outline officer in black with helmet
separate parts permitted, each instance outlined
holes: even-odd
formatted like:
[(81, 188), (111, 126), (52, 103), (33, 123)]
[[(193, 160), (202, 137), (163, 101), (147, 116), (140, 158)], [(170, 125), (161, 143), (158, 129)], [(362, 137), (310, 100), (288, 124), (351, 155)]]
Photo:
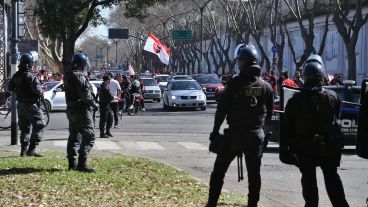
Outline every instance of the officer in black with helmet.
[[(69, 170), (73, 169), (84, 172), (95, 172), (95, 170), (87, 165), (87, 158), (90, 151), (93, 147), (95, 140), (95, 136), (92, 112), (93, 109), (97, 111), (98, 106), (93, 98), (91, 88), (85, 70), (87, 63), (87, 57), (82, 53), (76, 53), (73, 57), (71, 62), (72, 66), (72, 70), (66, 72), (64, 77), (65, 93), (67, 108), (67, 117), (69, 121), (69, 136), (67, 146), (67, 156), (69, 164)], [(76, 161), (76, 157), (79, 152), (78, 165)], [(81, 134), (81, 140), (78, 139), (78, 134)]]
[(302, 174), (301, 182), (303, 189), (303, 196), (305, 200), (305, 206), (312, 207), (317, 207), (319, 202), (316, 174), (316, 167), (321, 167), (325, 181), (326, 189), (332, 204), (335, 207), (347, 207), (349, 206), (345, 198), (344, 189), (340, 178), (337, 172), (337, 168), (340, 164), (341, 156), (341, 150), (343, 146), (343, 140), (337, 124), (337, 119), (339, 115), (340, 105), (340, 101), (336, 93), (333, 91), (321, 88), (325, 81), (325, 69), (322, 60), (319, 56), (313, 55), (306, 62), (303, 68), (303, 74), (305, 83), (300, 93), (296, 93), (287, 103), (282, 123), (283, 136), (285, 148), (280, 149), (280, 157), (281, 161), (287, 164), (292, 164), (297, 166)]
[[(206, 207), (211, 207), (216, 206), (223, 185), (223, 181), (226, 172), (229, 166), (236, 156), (244, 154), (248, 173), (248, 185), (249, 190), (248, 197), (248, 207), (256, 207), (260, 196), (261, 181), (260, 170), (264, 138), (265, 136), (263, 129), (266, 115), (269, 119), (272, 115), (273, 101), (273, 90), (271, 86), (260, 78), (261, 72), (261, 68), (258, 62), (259, 56), (257, 51), (253, 45), (239, 45), (236, 50), (235, 54), (240, 72), (240, 74), (232, 79), (229, 83), (218, 104), (213, 131), (210, 136), (211, 143), (210, 146), (210, 151), (218, 153), (211, 176), (208, 202)], [(229, 132), (227, 137), (229, 145), (219, 152), (211, 148), (212, 144), (219, 138), (219, 131), (225, 117), (229, 125)]]
[[(9, 83), (9, 90), (16, 93), (18, 103), (17, 106), (19, 123), (19, 128), (21, 132), (20, 138), (21, 146), (21, 151), (20, 156), (25, 156), (25, 155), (38, 157), (42, 157), (43, 155), (35, 149), (38, 146), (42, 139), (43, 130), (46, 125), (44, 118), (43, 113), (40, 107), (40, 99), (43, 93), (40, 83), (38, 79), (32, 72), (32, 67), (37, 58), (35, 57), (37, 53), (26, 53), (21, 56), (20, 60), (19, 69), (13, 76)], [(32, 132), (30, 131), (32, 126)]]

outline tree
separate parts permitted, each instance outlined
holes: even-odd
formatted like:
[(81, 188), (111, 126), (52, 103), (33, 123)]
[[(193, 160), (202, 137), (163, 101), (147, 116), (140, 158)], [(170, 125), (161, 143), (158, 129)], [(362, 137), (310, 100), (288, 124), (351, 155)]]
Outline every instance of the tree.
[[(359, 33), (362, 27), (367, 23), (368, 19), (368, 12), (364, 17), (362, 13), (362, 8), (363, 4), (362, 0), (355, 0), (355, 3), (350, 0), (343, 0), (343, 4), (341, 4), (340, 0), (334, 0), (334, 4), (333, 21), (344, 43), (348, 58), (348, 79), (352, 80), (356, 80), (356, 53), (355, 55), (356, 45), (359, 37)], [(351, 8), (351, 5), (354, 5), (355, 11), (354, 15), (348, 15)]]
[[(40, 20), (40, 24), (39, 24), (41, 32), (47, 37), (59, 40), (62, 44), (62, 48), (63, 52), (62, 57), (62, 63), (63, 67), (60, 71), (64, 72), (70, 65), (70, 61), (74, 53), (76, 40), (77, 40), (91, 23), (95, 27), (99, 24), (104, 23), (107, 21), (100, 15), (101, 9), (111, 7), (123, 1), (126, 5), (126, 13), (131, 15), (144, 16), (146, 8), (158, 3), (167, 1), (165, 0), (91, 0), (36, 0), (37, 5), (36, 10), (36, 14)], [(134, 9), (135, 13), (131, 13)]]
[[(293, 42), (291, 38), (290, 33), (286, 31), (288, 39), (288, 44), (293, 55), (293, 60), (297, 68), (301, 67), (307, 59), (312, 53), (322, 55), (325, 47), (326, 39), (328, 31), (328, 25), (330, 13), (330, 4), (325, 5), (327, 1), (321, 0), (308, 1), (306, 0), (284, 0), (290, 11), (291, 16), (295, 18), (299, 27), (302, 39), (303, 39), (305, 47), (303, 53), (303, 54), (299, 60), (297, 60), (296, 53), (293, 46)], [(325, 20), (323, 36), (321, 41), (319, 50), (315, 49), (314, 42), (315, 37), (314, 30), (315, 25), (314, 22), (314, 18), (320, 14), (326, 14)], [(308, 20), (305, 23), (304, 20)], [(286, 23), (286, 20), (283, 21)]]

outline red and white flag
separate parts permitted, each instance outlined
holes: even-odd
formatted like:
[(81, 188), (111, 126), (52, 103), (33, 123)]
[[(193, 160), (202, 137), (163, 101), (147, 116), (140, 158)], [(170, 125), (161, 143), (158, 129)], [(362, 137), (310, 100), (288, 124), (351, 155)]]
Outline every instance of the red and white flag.
[(163, 44), (158, 38), (153, 35), (154, 34), (149, 33), (147, 41), (144, 47), (143, 54), (152, 58), (153, 58), (154, 61), (159, 61), (163, 64), (167, 65), (169, 64), (170, 56), (170, 49)]
[(135, 72), (133, 68), (131, 63), (129, 61), (128, 66), (128, 68), (129, 76), (134, 75), (135, 75)]

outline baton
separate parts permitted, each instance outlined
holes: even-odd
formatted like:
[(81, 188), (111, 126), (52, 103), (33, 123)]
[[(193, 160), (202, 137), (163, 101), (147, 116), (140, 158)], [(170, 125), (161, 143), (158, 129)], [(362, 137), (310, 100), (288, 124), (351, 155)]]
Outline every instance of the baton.
[(237, 156), (238, 172), (238, 182), (241, 182), (239, 181), (244, 180), (243, 173), (243, 164), (242, 157), (242, 153), (241, 153), (238, 155)]

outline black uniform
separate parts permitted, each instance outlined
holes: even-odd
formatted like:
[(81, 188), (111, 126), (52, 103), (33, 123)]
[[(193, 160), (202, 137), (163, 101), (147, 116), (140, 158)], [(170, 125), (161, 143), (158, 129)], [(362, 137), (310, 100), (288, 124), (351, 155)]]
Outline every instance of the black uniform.
[[(81, 72), (77, 70), (73, 70), (73, 71), (66, 73), (64, 78), (65, 88), (65, 93), (67, 108), (67, 117), (69, 121), (69, 136), (68, 140), (67, 149), (68, 158), (72, 158), (76, 156), (79, 151), (79, 157), (83, 157), (86, 158), (88, 154), (93, 147), (95, 140), (95, 136), (92, 113), (92, 108), (96, 109), (98, 107), (92, 95), (90, 84), (86, 75)], [(82, 141), (78, 140), (78, 134), (82, 134)]]
[(99, 126), (101, 134), (102, 137), (105, 133), (105, 125), (106, 127), (106, 134), (110, 134), (110, 130), (112, 126), (113, 120), (113, 115), (112, 111), (110, 107), (111, 102), (114, 98), (111, 94), (109, 88), (108, 84), (107, 84), (103, 82), (100, 87), (99, 99), (100, 115), (100, 122)]
[[(248, 174), (249, 193), (248, 196), (248, 206), (256, 206), (259, 198), (261, 183), (260, 168), (261, 162), (263, 141), (265, 136), (263, 129), (266, 116), (271, 117), (273, 105), (273, 90), (269, 84), (250, 72), (234, 77), (230, 82), (219, 102), (215, 117), (215, 122), (214, 131), (218, 131), (226, 116), (229, 127), (229, 134), (230, 144), (229, 148), (222, 152), (218, 153), (211, 176), (210, 183), (208, 206), (216, 206), (222, 187), (225, 174), (232, 160), (239, 154), (244, 153), (245, 157)], [(248, 71), (254, 71), (253, 69)]]
[[(9, 91), (15, 91), (17, 98), (18, 103), (17, 105), (18, 115), (19, 123), (18, 121), (20, 132), (21, 130), (20, 141), (23, 148), (29, 145), (28, 151), (33, 150), (42, 140), (43, 130), (46, 125), (43, 114), (42, 110), (40, 108), (40, 98), (43, 92), (39, 81), (37, 77), (32, 73), (28, 70), (23, 70), (23, 69), (16, 72), (13, 76), (9, 83)], [(32, 126), (32, 132), (30, 131)]]
[(299, 168), (302, 174), (301, 182), (303, 189), (303, 196), (306, 202), (305, 206), (312, 207), (318, 207), (318, 190), (316, 176), (316, 167), (320, 166), (324, 175), (326, 189), (333, 206), (345, 207), (349, 206), (346, 200), (342, 183), (337, 171), (337, 167), (339, 166), (341, 157), (342, 139), (336, 121), (339, 114), (340, 102), (335, 92), (328, 90), (316, 90), (312, 90), (305, 89), (293, 96), (289, 101), (286, 107), (283, 124), (285, 140), (291, 153), (295, 156), (295, 163)]

